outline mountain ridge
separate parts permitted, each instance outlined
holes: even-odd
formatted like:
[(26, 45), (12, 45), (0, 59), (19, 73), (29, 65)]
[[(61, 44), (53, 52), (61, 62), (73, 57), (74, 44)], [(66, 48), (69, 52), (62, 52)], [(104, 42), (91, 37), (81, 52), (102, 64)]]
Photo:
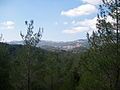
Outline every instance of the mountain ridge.
[[(79, 40), (69, 41), (61, 41), (55, 42), (57, 41), (51, 41), (41, 40), (40, 43), (36, 46), (39, 47), (40, 47), (44, 49), (49, 49), (47, 50), (51, 49), (55, 49), (66, 50), (66, 51), (71, 50), (75, 48), (85, 47), (86, 49), (88, 47), (88, 43), (87, 39), (77, 39)], [(23, 41), (10, 41), (12, 42), (8, 42), (8, 44), (14, 44), (12, 45), (17, 44), (23, 45)]]

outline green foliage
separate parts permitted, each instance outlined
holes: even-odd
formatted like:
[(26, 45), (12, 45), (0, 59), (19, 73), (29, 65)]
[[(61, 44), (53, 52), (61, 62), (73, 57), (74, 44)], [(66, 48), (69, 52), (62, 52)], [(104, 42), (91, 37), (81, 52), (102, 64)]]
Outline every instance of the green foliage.
[[(51, 52), (43, 50), (39, 48), (35, 48), (33, 47), (32, 46), (31, 51), (35, 51), (34, 52), (30, 52), (31, 54), (29, 55), (32, 55), (30, 61), (31, 59), (31, 89), (34, 90), (69, 90), (74, 90), (78, 82), (77, 83), (75, 79), (74, 81), (75, 74), (73, 73), (77, 73), (75, 71), (75, 67), (78, 66), (79, 55), (76, 55), (69, 52)], [(16, 51), (13, 52), (17, 53), (13, 56), (12, 55), (11, 66), (11, 70), (10, 74), (11, 78), (11, 85), (15, 88), (12, 90), (26, 90), (27, 88), (27, 60), (28, 60), (26, 56), (27, 51), (24, 51), (27, 49), (25, 49), (26, 47), (22, 46), (24, 47), (19, 48), (15, 47), (17, 48)], [(75, 81), (76, 83), (76, 84), (74, 83)], [(79, 75), (78, 76), (79, 78)]]
[(26, 51), (25, 52), (27, 53), (23, 54), (26, 56), (26, 61), (23, 61), (23, 64), (26, 64), (24, 65), (26, 69), (26, 73), (25, 77), (28, 77), (26, 78), (27, 80), (26, 84), (27, 82), (26, 87), (27, 85), (27, 90), (31, 90), (32, 79), (32, 75), (33, 71), (32, 70), (32, 66), (34, 65), (34, 61), (31, 60), (35, 60), (31, 57), (33, 57), (33, 53), (29, 53), (32, 52), (34, 52), (32, 48), (31, 50), (32, 47), (37, 47), (35, 46), (39, 43), (42, 36), (43, 29), (43, 27), (41, 31), (40, 27), (38, 33), (34, 33), (33, 31), (34, 27), (33, 25), (34, 21), (32, 19), (29, 24), (26, 20), (25, 23), (27, 27), (27, 34), (25, 35), (24, 36), (21, 32), (20, 34), (24, 42)]
[[(83, 57), (84, 60), (83, 63), (82, 63), (87, 70), (93, 74), (89, 76), (94, 76), (94, 80), (97, 80), (99, 87), (100, 90), (119, 90), (120, 82), (120, 55), (120, 41), (119, 43), (120, 37), (120, 33), (119, 28), (120, 30), (119, 23), (120, 11), (119, 0), (103, 0), (103, 4), (101, 5), (100, 6), (100, 12), (98, 15), (98, 20), (97, 18), (98, 23), (96, 25), (98, 29), (98, 31), (94, 32), (93, 30), (93, 33), (90, 37), (87, 33), (88, 40), (91, 47), (90, 48), (88, 52)], [(113, 20), (113, 22), (106, 21), (109, 15)], [(93, 83), (92, 85), (94, 85)]]
[(3, 90), (11, 90), (10, 80), (9, 76), (10, 68), (10, 62), (11, 58), (10, 58), (8, 50), (7, 45), (2, 45), (0, 42), (0, 89)]

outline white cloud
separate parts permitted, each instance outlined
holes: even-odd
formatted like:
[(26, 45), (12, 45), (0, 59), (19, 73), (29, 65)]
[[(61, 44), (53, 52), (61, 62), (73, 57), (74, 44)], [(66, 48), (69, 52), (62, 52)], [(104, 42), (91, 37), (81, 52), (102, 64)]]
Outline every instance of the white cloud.
[(86, 32), (89, 31), (89, 28), (85, 27), (79, 27), (81, 26), (77, 27), (74, 27), (70, 29), (67, 29), (63, 30), (63, 33), (70, 34), (74, 34), (82, 32)]
[(96, 29), (97, 17), (95, 17), (91, 19), (87, 19), (80, 21), (76, 22), (76, 25), (82, 26), (90, 28), (94, 30)]
[(88, 33), (86, 32), (91, 33), (93, 31), (98, 30), (96, 29), (97, 17), (95, 17), (91, 19), (87, 19), (80, 21), (72, 21), (72, 24), (76, 26), (75, 27), (68, 29), (63, 30), (63, 33), (72, 34), (81, 33), (85, 32)]
[(102, 0), (81, 0), (85, 3), (87, 3), (91, 4), (96, 5), (100, 4)]
[[(70, 30), (70, 33), (74, 33), (74, 30), (76, 32), (75, 33), (82, 32), (86, 32), (86, 31), (91, 34), (92, 32), (97, 30), (96, 25), (97, 21), (97, 17), (95, 17), (91, 19), (86, 19), (81, 21), (77, 21), (73, 24), (75, 25), (76, 25), (76, 26), (77, 29), (75, 29), (75, 27), (73, 29), (67, 30), (65, 31), (69, 33)], [(113, 17), (107, 16), (107, 20), (105, 21), (112, 23), (116, 22), (111, 18)], [(81, 28), (80, 27), (84, 27), (85, 28)], [(78, 29), (77, 27), (79, 27), (79, 28)], [(73, 21), (72, 20), (72, 22), (73, 22)], [(82, 30), (81, 31), (81, 29), (82, 29)]]
[(66, 25), (69, 23), (67, 22), (62, 23), (65, 25)]
[(111, 16), (107, 16), (107, 20), (106, 21), (111, 23), (115, 23), (115, 21)]
[(67, 11), (63, 11), (62, 10), (61, 15), (70, 16), (75, 16), (88, 15), (92, 13), (95, 13), (97, 10), (95, 6), (90, 4), (84, 4), (86, 5), (82, 5), (76, 8), (71, 9)]
[[(68, 16), (72, 16), (72, 17), (85, 15), (89, 15), (95, 13), (97, 13), (97, 7), (95, 6), (99, 6), (97, 5), (102, 3), (102, 0), (82, 0), (84, 4), (79, 6), (79, 7), (74, 8), (67, 11), (63, 11), (62, 10), (61, 15)], [(97, 21), (97, 17), (95, 16), (94, 18), (90, 19), (85, 19), (80, 21), (74, 20), (70, 23), (74, 26), (71, 28), (70, 28), (63, 30), (63, 33), (72, 34), (80, 33), (87, 32), (91, 34), (92, 32), (97, 30), (96, 25)], [(107, 23), (109, 21), (110, 22), (114, 22), (112, 18), (109, 16), (107, 18)]]
[(15, 27), (15, 23), (12, 21), (3, 21), (5, 22), (1, 22), (0, 25), (0, 29), (11, 30), (9, 29), (14, 29)]
[(6, 25), (10, 25), (9, 26), (16, 24), (12, 21), (6, 21), (0, 24)]
[(71, 23), (74, 25), (76, 22), (74, 19)]

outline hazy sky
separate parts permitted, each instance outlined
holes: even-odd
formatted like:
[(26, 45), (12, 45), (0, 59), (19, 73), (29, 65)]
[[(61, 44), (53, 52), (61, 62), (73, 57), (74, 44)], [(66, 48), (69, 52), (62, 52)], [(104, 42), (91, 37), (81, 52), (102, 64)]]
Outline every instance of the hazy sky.
[(89, 32), (89, 33), (93, 30), (95, 30), (96, 16), (96, 15), (98, 11), (98, 4), (100, 4), (100, 0), (0, 0), (0, 33), (2, 33), (4, 37), (5, 41), (21, 40), (21, 38), (19, 34), (21, 30), (24, 33), (26, 33), (26, 27), (24, 23), (26, 20), (30, 21), (31, 19), (34, 20), (34, 24), (35, 28), (34, 31), (35, 33), (38, 29), (38, 27), (43, 27), (44, 29), (43, 37), (42, 38), (43, 40), (62, 41), (76, 40), (77, 39), (86, 38), (86, 33)]

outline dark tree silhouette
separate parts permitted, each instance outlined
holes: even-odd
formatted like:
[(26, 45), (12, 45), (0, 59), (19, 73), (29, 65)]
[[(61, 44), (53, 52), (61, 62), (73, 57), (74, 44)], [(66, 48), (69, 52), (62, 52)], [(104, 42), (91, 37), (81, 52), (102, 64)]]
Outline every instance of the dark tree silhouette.
[[(100, 13), (96, 16), (98, 17), (96, 26), (98, 30), (99, 31), (94, 32), (93, 30), (93, 33), (90, 37), (89, 34), (87, 34), (88, 40), (92, 48), (96, 49), (100, 49), (101, 46), (105, 48), (103, 50), (109, 47), (109, 49), (112, 49), (116, 52), (111, 52), (114, 56), (115, 58), (113, 59), (112, 57), (114, 66), (114, 71), (115, 71), (113, 76), (110, 75), (110, 71), (108, 76), (110, 76), (109, 79), (112, 80), (112, 78), (111, 77), (113, 77), (114, 77), (114, 86), (113, 83), (109, 83), (112, 85), (109, 87), (113, 87), (116, 90), (118, 90), (120, 85), (120, 58), (119, 54), (120, 56), (120, 0), (102, 0), (103, 2), (103, 4), (99, 6)], [(103, 54), (103, 53), (102, 51), (102, 55), (106, 57), (108, 57), (104, 59), (108, 59), (109, 56), (110, 58), (109, 54)], [(108, 16), (112, 18), (113, 22), (107, 21)]]
[(43, 28), (39, 28), (39, 31), (36, 33), (33, 32), (34, 26), (33, 27), (34, 22), (32, 19), (28, 24), (28, 21), (25, 21), (25, 25), (27, 26), (27, 34), (25, 35), (24, 36), (21, 32), (20, 34), (24, 42), (24, 44), (26, 47), (28, 51), (27, 50), (27, 55), (26, 55), (28, 59), (27, 68), (27, 85), (28, 85), (27, 89), (30, 90), (31, 90), (31, 59), (30, 61), (31, 57), (30, 53), (31, 51), (31, 47), (33, 47), (31, 46), (36, 47), (37, 44), (39, 43), (42, 36), (43, 30)]

